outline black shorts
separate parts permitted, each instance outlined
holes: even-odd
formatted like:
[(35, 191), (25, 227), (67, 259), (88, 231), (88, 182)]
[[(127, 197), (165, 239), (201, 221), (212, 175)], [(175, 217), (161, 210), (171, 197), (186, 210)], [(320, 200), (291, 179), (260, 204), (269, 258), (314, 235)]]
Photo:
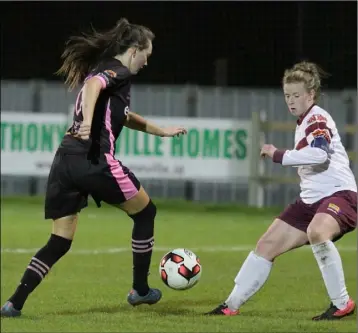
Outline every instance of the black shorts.
[(75, 214), (79, 212), (88, 205), (88, 195), (91, 195), (99, 207), (101, 200), (112, 205), (118, 205), (130, 199), (136, 195), (140, 187), (140, 183), (133, 173), (119, 161), (109, 154), (102, 155), (98, 160), (98, 163), (91, 162), (88, 158), (86, 154), (69, 154), (58, 151), (55, 156), (48, 179), (45, 202), (45, 219), (56, 219)]

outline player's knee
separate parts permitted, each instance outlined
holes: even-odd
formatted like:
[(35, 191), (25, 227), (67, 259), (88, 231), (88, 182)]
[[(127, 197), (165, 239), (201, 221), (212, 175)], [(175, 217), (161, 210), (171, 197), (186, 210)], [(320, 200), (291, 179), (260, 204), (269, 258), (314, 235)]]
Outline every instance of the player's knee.
[(131, 215), (129, 215), (133, 220), (136, 223), (147, 223), (149, 220), (154, 222), (155, 216), (156, 218), (157, 209), (155, 205), (150, 199), (146, 207), (139, 212), (135, 214)]
[(320, 243), (328, 240), (331, 238), (331, 234), (329, 230), (325, 230), (323, 227), (318, 224), (314, 223), (315, 224), (310, 224), (307, 229), (307, 235), (308, 239), (311, 244)]
[(277, 257), (283, 253), (284, 251), (285, 229), (286, 225), (281, 223), (281, 221), (275, 220), (271, 226), (268, 229), (261, 237), (257, 243), (255, 251), (256, 254), (270, 261), (272, 261)]
[(338, 223), (334, 218), (327, 214), (317, 214), (309, 225), (307, 229), (307, 236), (310, 243), (313, 244), (324, 242), (328, 240), (331, 240), (340, 233), (340, 227)]
[(69, 216), (55, 220), (54, 219), (52, 234), (56, 235), (63, 238), (70, 240), (73, 240), (74, 235), (76, 230), (78, 219), (77, 215), (71, 215), (73, 216)]
[(256, 245), (255, 252), (258, 255), (270, 261), (273, 261), (279, 254), (276, 249), (276, 243), (274, 239), (271, 235), (266, 233), (259, 240)]
[(153, 234), (155, 217), (156, 217), (157, 209), (154, 203), (150, 200), (146, 207), (141, 211), (138, 213), (132, 215), (128, 215), (133, 219), (134, 225), (134, 231), (136, 231), (146, 235)]
[(258, 255), (270, 261), (274, 260), (275, 256), (273, 253), (272, 248), (272, 242), (271, 242), (266, 239), (260, 239), (257, 243), (256, 245), (255, 252)]

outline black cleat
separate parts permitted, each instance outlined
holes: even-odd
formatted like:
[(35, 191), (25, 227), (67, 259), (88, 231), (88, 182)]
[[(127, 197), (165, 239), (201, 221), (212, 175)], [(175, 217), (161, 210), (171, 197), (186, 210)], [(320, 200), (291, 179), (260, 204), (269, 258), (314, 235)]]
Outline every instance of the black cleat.
[(8, 301), (1, 307), (1, 317), (17, 317), (21, 316), (21, 312), (20, 310), (16, 310), (13, 305), (12, 302)]
[(350, 298), (345, 309), (339, 309), (331, 303), (330, 306), (323, 314), (314, 317), (311, 319), (315, 321), (326, 320), (338, 320), (344, 317), (354, 314), (356, 306), (354, 301)]
[(209, 312), (205, 313), (205, 315), (221, 315), (230, 316), (234, 316), (239, 314), (239, 310), (234, 311), (228, 308), (228, 306), (224, 303), (223, 303), (213, 310)]
[(151, 305), (156, 303), (161, 299), (162, 295), (161, 291), (159, 289), (151, 288), (150, 287), (148, 294), (144, 296), (140, 296), (136, 290), (132, 289), (128, 295), (127, 298), (128, 303), (132, 305), (133, 306), (135, 306), (143, 304), (147, 304)]

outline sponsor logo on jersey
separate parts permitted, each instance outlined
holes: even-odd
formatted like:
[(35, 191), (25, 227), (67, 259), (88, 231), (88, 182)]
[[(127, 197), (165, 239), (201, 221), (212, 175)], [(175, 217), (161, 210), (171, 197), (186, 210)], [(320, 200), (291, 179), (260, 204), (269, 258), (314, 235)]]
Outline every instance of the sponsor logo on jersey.
[(329, 203), (329, 204), (327, 209), (337, 214), (339, 214), (340, 210), (340, 209), (337, 205), (333, 203)]
[(327, 122), (327, 118), (322, 115), (318, 114), (317, 115), (313, 115), (308, 119), (307, 124), (310, 124), (316, 122)]
[(116, 72), (115, 72), (112, 70), (105, 70), (104, 73), (105, 73), (111, 77), (115, 78), (117, 76)]
[(323, 137), (326, 141), (330, 143), (331, 141), (329, 133), (327, 129), (317, 129), (313, 131), (312, 134), (314, 138)]

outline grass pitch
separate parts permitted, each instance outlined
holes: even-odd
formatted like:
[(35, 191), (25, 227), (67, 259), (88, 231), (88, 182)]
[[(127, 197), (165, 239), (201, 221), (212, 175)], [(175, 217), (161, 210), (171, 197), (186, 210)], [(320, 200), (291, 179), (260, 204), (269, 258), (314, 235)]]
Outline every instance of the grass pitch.
[[(81, 212), (77, 233), (71, 252), (61, 259), (25, 304), (22, 318), (1, 319), (1, 332), (253, 332), (357, 332), (357, 316), (352, 316), (337, 322), (312, 322), (311, 317), (327, 309), (329, 301), (318, 267), (309, 247), (293, 251), (278, 258), (267, 283), (241, 310), (241, 315), (234, 317), (203, 317), (202, 313), (210, 310), (226, 299), (233, 286), (233, 280), (241, 265), (259, 237), (270, 224), (276, 213), (272, 210), (256, 210), (231, 207), (209, 207), (197, 204), (158, 202), (158, 213), (156, 223), (156, 242), (150, 277), (151, 286), (162, 288), (164, 298), (156, 305), (133, 308), (126, 303), (126, 296), (131, 286), (132, 271), (131, 262), (131, 220), (123, 213), (111, 207), (96, 208), (92, 206)], [(43, 220), (42, 199), (19, 198), (2, 200), (1, 219), (1, 303), (5, 302), (15, 289), (32, 255), (47, 242), (52, 222)], [(161, 257), (168, 251), (178, 247), (186, 247), (194, 251), (200, 258), (203, 268), (202, 280), (191, 290), (175, 291), (168, 288), (160, 280), (158, 267)], [(336, 243), (341, 251), (347, 285), (352, 298), (356, 298), (357, 264), (356, 231)]]

